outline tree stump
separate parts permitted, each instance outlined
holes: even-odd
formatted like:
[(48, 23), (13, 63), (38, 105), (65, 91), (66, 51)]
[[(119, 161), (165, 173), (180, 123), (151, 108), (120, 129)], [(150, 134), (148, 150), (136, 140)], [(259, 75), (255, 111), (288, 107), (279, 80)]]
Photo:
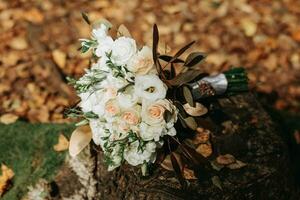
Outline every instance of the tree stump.
[(103, 156), (101, 152), (96, 152), (96, 162), (95, 175), (97, 182), (97, 195), (94, 199), (126, 199), (130, 200), (157, 199), (171, 200), (194, 199), (287, 199), (296, 199), (296, 194), (292, 176), (290, 172), (290, 166), (288, 152), (287, 148), (277, 132), (276, 127), (268, 115), (257, 101), (254, 94), (246, 93), (228, 98), (220, 98), (213, 103), (213, 107), (220, 107), (217, 109), (212, 108), (205, 120), (210, 123), (210, 129), (215, 135), (212, 141), (215, 156), (228, 153), (234, 155), (237, 159), (247, 163), (246, 167), (239, 169), (223, 169), (217, 174), (222, 184), (222, 189), (217, 188), (210, 180), (200, 182), (197, 180), (189, 180), (187, 189), (183, 190), (179, 182), (176, 178), (174, 172), (166, 170), (160, 167), (154, 170), (153, 174), (148, 177), (142, 177), (139, 169), (128, 165), (125, 165), (111, 172), (107, 172), (107, 168), (103, 163)]

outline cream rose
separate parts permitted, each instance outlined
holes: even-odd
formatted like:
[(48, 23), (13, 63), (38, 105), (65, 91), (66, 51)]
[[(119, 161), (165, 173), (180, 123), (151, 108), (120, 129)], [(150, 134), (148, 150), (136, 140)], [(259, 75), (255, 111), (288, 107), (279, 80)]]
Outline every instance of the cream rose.
[(126, 37), (122, 36), (124, 37), (119, 37), (119, 38), (115, 40), (112, 46), (112, 59), (115, 64), (123, 66), (124, 65), (128, 64), (128, 63), (132, 57), (136, 54), (137, 49), (136, 46), (136, 41), (131, 38)]
[(174, 111), (170, 110), (170, 103), (169, 101), (165, 99), (162, 99), (154, 102), (150, 102), (144, 101), (142, 105), (142, 113), (141, 113), (143, 121), (150, 125), (165, 124), (166, 122), (164, 118), (165, 111), (167, 110), (171, 112), (173, 112)]
[(144, 46), (133, 58), (129, 64), (127, 66), (128, 70), (129, 70), (134, 73), (141, 75), (144, 75), (148, 73), (152, 70), (154, 69), (154, 64), (153, 60), (152, 51), (148, 46)]

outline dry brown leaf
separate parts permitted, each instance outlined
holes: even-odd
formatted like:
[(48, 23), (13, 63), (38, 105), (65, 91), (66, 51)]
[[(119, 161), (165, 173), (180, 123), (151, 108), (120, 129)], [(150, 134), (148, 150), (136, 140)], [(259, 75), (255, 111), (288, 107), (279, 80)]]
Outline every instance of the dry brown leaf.
[(221, 155), (216, 158), (216, 162), (219, 164), (224, 165), (228, 165), (234, 163), (236, 161), (235, 157), (230, 154), (224, 154), (226, 155)]
[(240, 21), (241, 27), (243, 30), (246, 36), (250, 37), (253, 36), (256, 32), (257, 28), (257, 24), (252, 20), (248, 18), (244, 18)]
[(210, 131), (206, 129), (204, 129), (200, 127), (199, 126), (196, 130), (196, 135), (194, 139), (193, 138), (193, 143), (196, 144), (205, 143), (209, 141), (210, 135)]
[(300, 40), (300, 28), (296, 30), (292, 33), (292, 38), (297, 41), (299, 42)]
[(7, 166), (3, 164), (1, 165), (2, 175), (0, 177), (0, 197), (5, 193), (3, 192), (7, 191), (9, 184), (9, 183), (13, 177), (14, 175), (14, 174), (13, 170), (7, 167)]
[(118, 37), (123, 36), (132, 38), (130, 37), (132, 37), (129, 31), (125, 25), (121, 24), (118, 29), (117, 32)]
[[(173, 168), (171, 160), (170, 155), (167, 155), (162, 163), (160, 164), (161, 166), (162, 167), (167, 170), (172, 171), (174, 171)], [(173, 153), (173, 154), (176, 158), (181, 169), (182, 169), (182, 163), (180, 157), (177, 153)]]
[(184, 167), (183, 171), (183, 175), (185, 179), (190, 180), (194, 180), (198, 178), (195, 176), (194, 171), (185, 167)]
[(69, 147), (69, 142), (67, 138), (62, 134), (60, 134), (58, 139), (58, 143), (53, 146), (54, 150), (59, 152), (60, 151), (64, 151), (68, 149)]
[(297, 144), (300, 144), (300, 131), (296, 130), (294, 133), (294, 137)]
[(28, 44), (25, 38), (26, 37), (17, 37), (13, 38), (10, 42), (9, 45), (12, 49), (19, 50), (23, 50), (28, 48)]
[(235, 161), (237, 162), (227, 165), (226, 167), (230, 169), (239, 169), (246, 166), (247, 164), (241, 161), (237, 160)]
[(38, 24), (43, 22), (44, 18), (44, 16), (37, 8), (33, 8), (24, 13), (24, 15), (25, 19), (29, 21), (30, 22)]
[(0, 118), (0, 122), (4, 124), (10, 124), (16, 122), (19, 117), (17, 115), (10, 113), (9, 113), (2, 115)]
[(69, 148), (69, 152), (72, 157), (74, 157), (80, 153), (90, 142), (92, 138), (92, 135), (90, 127), (87, 125), (83, 126), (81, 126), (76, 128), (73, 132), (70, 139)]
[(208, 144), (201, 144), (197, 147), (196, 151), (205, 157), (209, 157), (212, 153), (212, 148), (211, 144), (207, 143)]
[(52, 56), (54, 61), (60, 68), (64, 68), (66, 65), (66, 53), (58, 49), (55, 49), (57, 50), (52, 51)]

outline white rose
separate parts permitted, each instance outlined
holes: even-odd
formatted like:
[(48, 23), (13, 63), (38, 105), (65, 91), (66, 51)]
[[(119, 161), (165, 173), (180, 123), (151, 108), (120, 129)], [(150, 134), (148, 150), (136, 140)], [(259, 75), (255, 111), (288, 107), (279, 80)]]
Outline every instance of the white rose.
[(92, 111), (96, 114), (100, 116), (104, 113), (103, 104), (104, 102), (102, 101), (103, 97), (103, 92), (99, 90), (96, 91), (91, 93), (90, 92), (80, 93), (79, 96), (81, 98), (81, 102), (80, 105), (82, 109), (83, 112), (88, 112)]
[(101, 24), (100, 27), (96, 28), (92, 30), (92, 36), (97, 40), (101, 42), (101, 40), (103, 40), (107, 35), (108, 27), (103, 24)]
[(115, 40), (112, 46), (112, 60), (113, 60), (115, 64), (122, 66), (127, 64), (130, 60), (136, 53), (137, 49), (136, 46), (136, 42), (132, 38), (124, 37), (119, 37), (119, 38)]
[(152, 51), (148, 46), (144, 46), (131, 60), (127, 66), (128, 70), (130, 70), (130, 71), (140, 75), (144, 75), (150, 72), (151, 70), (155, 69), (153, 60)]
[(134, 87), (132, 86), (128, 86), (130, 87), (127, 87), (125, 91), (119, 94), (117, 98), (120, 105), (123, 109), (126, 109), (132, 107), (138, 102), (138, 98), (135, 94), (134, 91)]
[(95, 52), (96, 56), (101, 57), (107, 56), (106, 55), (106, 53), (109, 53), (112, 49), (112, 47), (114, 43), (113, 39), (109, 36), (106, 36), (106, 37), (102, 39), (102, 40), (98, 42), (98, 46), (96, 48)]
[(152, 140), (156, 141), (156, 142), (160, 140), (160, 137), (164, 135), (165, 129), (163, 126), (150, 126), (147, 124), (143, 122), (140, 125), (140, 137), (145, 141), (150, 141)]
[(148, 142), (145, 147), (144, 151), (142, 151), (138, 150), (139, 145), (139, 141), (136, 141), (132, 143), (131, 142), (130, 146), (125, 149), (124, 154), (124, 158), (130, 165), (135, 166), (142, 164), (145, 162), (153, 162), (155, 161), (156, 153), (155, 155), (156, 149), (156, 144), (153, 142)]
[(160, 80), (158, 76), (153, 74), (148, 74), (150, 75), (142, 75), (136, 76), (135, 81), (135, 93), (137, 96), (150, 101), (154, 101), (160, 99), (162, 99), (166, 97), (167, 90), (167, 86)]

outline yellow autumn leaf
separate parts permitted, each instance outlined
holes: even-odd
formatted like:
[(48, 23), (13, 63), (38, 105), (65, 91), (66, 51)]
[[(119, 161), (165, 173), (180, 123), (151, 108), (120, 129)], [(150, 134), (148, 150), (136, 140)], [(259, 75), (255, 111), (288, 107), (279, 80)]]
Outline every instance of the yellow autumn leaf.
[(69, 146), (69, 142), (67, 138), (62, 134), (60, 134), (58, 139), (58, 143), (57, 144), (53, 146), (54, 150), (58, 152), (62, 151), (67, 150)]
[(52, 52), (52, 56), (54, 61), (60, 68), (64, 68), (66, 64), (66, 53), (58, 49), (57, 49)]
[(1, 167), (2, 175), (1, 173), (0, 180), (0, 198), (8, 188), (9, 184), (9, 181), (13, 178), (14, 174), (13, 170), (7, 167), (6, 165), (2, 164)]
[(9, 113), (5, 114), (0, 117), (0, 123), (6, 124), (10, 124), (16, 122), (19, 117), (17, 115)]

